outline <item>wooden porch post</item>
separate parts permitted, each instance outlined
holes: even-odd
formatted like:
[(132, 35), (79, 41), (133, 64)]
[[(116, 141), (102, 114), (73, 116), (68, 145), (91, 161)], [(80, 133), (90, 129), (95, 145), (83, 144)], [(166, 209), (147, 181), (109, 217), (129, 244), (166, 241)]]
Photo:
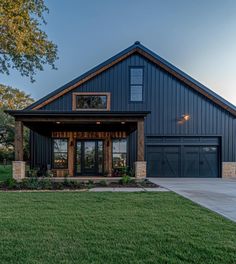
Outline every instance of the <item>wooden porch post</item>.
[(108, 138), (106, 138), (104, 142), (105, 146), (104, 147), (104, 171), (108, 174), (109, 178), (112, 174), (112, 141), (110, 137)]
[(22, 121), (15, 121), (15, 144), (14, 142), (15, 148), (15, 161), (23, 161), (23, 125)]
[(137, 122), (137, 161), (144, 161), (144, 120), (141, 120)]
[(75, 163), (74, 165), (75, 155), (74, 157), (75, 151), (75, 141), (73, 137), (73, 133), (71, 132), (70, 131), (69, 137), (69, 141), (68, 158), (68, 170), (69, 176), (73, 177), (74, 175), (74, 167)]
[(112, 140), (113, 139), (109, 138), (108, 153), (108, 161), (107, 159), (108, 163), (108, 176), (111, 177), (112, 175)]

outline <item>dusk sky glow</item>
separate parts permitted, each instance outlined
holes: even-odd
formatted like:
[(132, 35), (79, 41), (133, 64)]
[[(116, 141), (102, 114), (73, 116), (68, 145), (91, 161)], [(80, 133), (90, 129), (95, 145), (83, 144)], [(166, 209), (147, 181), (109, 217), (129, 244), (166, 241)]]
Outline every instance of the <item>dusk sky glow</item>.
[(59, 59), (56, 64), (59, 70), (55, 71), (47, 67), (35, 76), (36, 82), (32, 84), (27, 77), (21, 77), (19, 73), (12, 71), (10, 75), (0, 75), (0, 83), (18, 88), (31, 94), (36, 100), (56, 89), (129, 46), (138, 40), (145, 46), (211, 89), (232, 103), (236, 105), (236, 0), (230, 0), (145, 0), (67, 0), (47, 0), (46, 4), (51, 12), (46, 17), (48, 24), (44, 27), (48, 35), (58, 46), (58, 53)]

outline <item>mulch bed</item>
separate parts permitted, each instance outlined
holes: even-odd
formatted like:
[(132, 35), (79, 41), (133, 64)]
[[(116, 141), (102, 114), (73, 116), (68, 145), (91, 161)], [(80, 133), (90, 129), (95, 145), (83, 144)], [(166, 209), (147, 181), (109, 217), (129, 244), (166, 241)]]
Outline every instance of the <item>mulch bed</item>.
[[(16, 182), (12, 185), (11, 186), (4, 184), (5, 183), (0, 184), (0, 191), (64, 191), (75, 190), (80, 191), (78, 190), (84, 191), (89, 189), (98, 187), (123, 188), (154, 188), (161, 187), (158, 185), (153, 183), (146, 179), (142, 181), (138, 181), (132, 180), (130, 182), (123, 184), (120, 182), (111, 182), (104, 180), (99, 181), (101, 182), (92, 182), (94, 181), (86, 182), (80, 182), (72, 181), (60, 182), (56, 182), (48, 180), (43, 184), (43, 179), (38, 181), (36, 177), (36, 184), (35, 182), (31, 183)], [(30, 182), (30, 177), (29, 180)]]
[[(122, 188), (126, 187), (131, 188), (155, 188), (160, 187), (160, 186), (156, 184), (151, 182), (148, 180), (143, 180), (145, 181), (135, 182), (131, 182), (127, 184), (124, 185), (118, 182), (111, 182), (107, 187), (117, 188), (122, 187)], [(101, 187), (101, 185), (97, 186), (95, 187)]]

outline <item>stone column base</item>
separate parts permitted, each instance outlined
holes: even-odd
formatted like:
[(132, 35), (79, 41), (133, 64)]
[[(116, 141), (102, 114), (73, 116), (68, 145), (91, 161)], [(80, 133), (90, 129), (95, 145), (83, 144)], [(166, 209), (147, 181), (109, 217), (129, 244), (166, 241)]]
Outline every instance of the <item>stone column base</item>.
[(236, 162), (222, 162), (222, 178), (236, 178)]
[(146, 161), (137, 161), (134, 163), (135, 177), (137, 179), (142, 179), (146, 178)]
[(21, 180), (25, 178), (25, 162), (23, 161), (13, 161), (13, 178), (16, 180)]

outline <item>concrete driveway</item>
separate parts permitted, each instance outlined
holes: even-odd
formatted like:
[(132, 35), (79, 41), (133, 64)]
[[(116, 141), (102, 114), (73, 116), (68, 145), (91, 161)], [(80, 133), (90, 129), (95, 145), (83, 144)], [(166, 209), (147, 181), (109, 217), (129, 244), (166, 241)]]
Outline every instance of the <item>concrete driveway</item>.
[(215, 179), (177, 178), (149, 178), (149, 180), (166, 188), (199, 204), (232, 220), (236, 223), (236, 180), (226, 179), (221, 179), (219, 178)]

